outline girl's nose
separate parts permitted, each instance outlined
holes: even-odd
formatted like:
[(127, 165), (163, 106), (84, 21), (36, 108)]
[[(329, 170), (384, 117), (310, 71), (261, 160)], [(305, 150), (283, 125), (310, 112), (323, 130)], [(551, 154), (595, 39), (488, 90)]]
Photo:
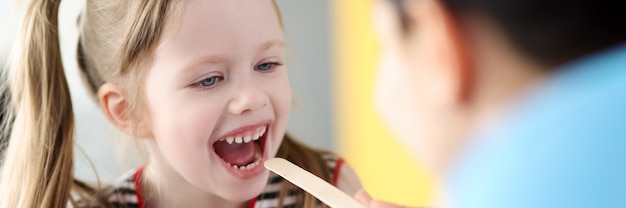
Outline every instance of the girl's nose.
[(247, 112), (252, 112), (262, 108), (267, 105), (269, 101), (268, 94), (260, 87), (254, 84), (254, 81), (246, 81), (240, 83), (238, 88), (234, 92), (235, 94), (233, 99), (229, 102), (228, 109), (231, 114), (238, 115), (243, 114)]

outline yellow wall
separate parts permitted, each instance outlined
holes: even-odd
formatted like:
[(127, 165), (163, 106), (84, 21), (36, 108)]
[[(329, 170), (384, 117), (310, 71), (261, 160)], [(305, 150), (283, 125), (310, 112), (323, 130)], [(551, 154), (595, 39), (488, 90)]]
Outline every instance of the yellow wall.
[(333, 11), (331, 20), (333, 25), (334, 77), (335, 114), (337, 123), (336, 129), (340, 152), (355, 169), (359, 175), (365, 188), (373, 197), (407, 205), (418, 206), (430, 205), (433, 197), (433, 182), (419, 166), (415, 165), (407, 153), (394, 139), (377, 116), (373, 104), (373, 90), (377, 52), (377, 48), (373, 32), (372, 17), (372, 7), (374, 2), (370, 0), (332, 0), (331, 4)]

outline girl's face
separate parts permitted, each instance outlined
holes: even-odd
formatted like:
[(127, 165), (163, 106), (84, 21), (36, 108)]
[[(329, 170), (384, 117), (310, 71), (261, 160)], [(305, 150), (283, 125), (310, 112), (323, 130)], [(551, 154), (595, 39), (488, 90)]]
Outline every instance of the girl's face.
[(154, 54), (153, 60), (146, 76), (145, 90), (149, 115), (149, 128), (154, 139), (149, 148), (151, 157), (147, 170), (163, 183), (175, 183), (182, 189), (201, 191), (231, 201), (249, 200), (259, 194), (266, 184), (269, 172), (262, 165), (267, 158), (274, 157), (285, 133), (290, 106), (291, 95), (284, 58), (285, 46), (276, 8), (271, 0), (237, 1), (220, 1), (191, 0), (185, 1), (180, 17), (176, 23), (165, 28), (165, 33)]

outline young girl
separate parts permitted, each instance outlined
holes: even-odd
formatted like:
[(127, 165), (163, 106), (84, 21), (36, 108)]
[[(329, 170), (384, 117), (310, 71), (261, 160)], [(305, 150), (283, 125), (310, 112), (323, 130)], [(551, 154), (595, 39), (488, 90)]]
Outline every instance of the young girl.
[(120, 182), (101, 192), (73, 179), (72, 173), (73, 117), (72, 107), (60, 57), (57, 23), (59, 0), (34, 0), (27, 3), (20, 49), (12, 66), (11, 88), (14, 107), (14, 125), (2, 170), (0, 194), (2, 207), (90, 207), (94, 206), (115, 207), (317, 207), (323, 205), (310, 195), (269, 173), (261, 164), (268, 158), (283, 157), (303, 167), (351, 194), (361, 187), (353, 171), (334, 155), (306, 147), (285, 135), (291, 99), (284, 56), (285, 44), (282, 36), (280, 14), (275, 2), (268, 0), (242, 1), (159, 0), (143, 1), (88, 1), (79, 22), (81, 30), (78, 51), (78, 61), (86, 81), (109, 121), (121, 131), (144, 142), (148, 151), (148, 162), (123, 177)]

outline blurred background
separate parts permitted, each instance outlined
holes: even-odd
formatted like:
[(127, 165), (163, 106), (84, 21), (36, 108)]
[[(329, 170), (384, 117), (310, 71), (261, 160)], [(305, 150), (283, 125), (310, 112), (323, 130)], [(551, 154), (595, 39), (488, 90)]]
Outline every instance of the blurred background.
[[(285, 37), (289, 48), (287, 65), (289, 70), (294, 100), (288, 131), (302, 141), (312, 146), (333, 150), (343, 156), (359, 175), (365, 188), (375, 197), (413, 206), (430, 205), (435, 190), (433, 182), (427, 173), (410, 159), (408, 154), (382, 124), (373, 106), (373, 84), (377, 62), (377, 45), (372, 26), (372, 0), (338, 0), (306, 1), (278, 0), (286, 28)], [(96, 105), (88, 95), (78, 76), (75, 58), (77, 32), (75, 23), (84, 1), (80, 0), (64, 0), (61, 6), (60, 19), (61, 46), (74, 106), (77, 126), (76, 177), (90, 181), (96, 180), (111, 181), (141, 162), (136, 158), (118, 159), (117, 143), (118, 133), (108, 123)], [(5, 66), (8, 52), (17, 30), (17, 19), (13, 16), (15, 9), (14, 1), (2, 0), (0, 4), (0, 66)]]

